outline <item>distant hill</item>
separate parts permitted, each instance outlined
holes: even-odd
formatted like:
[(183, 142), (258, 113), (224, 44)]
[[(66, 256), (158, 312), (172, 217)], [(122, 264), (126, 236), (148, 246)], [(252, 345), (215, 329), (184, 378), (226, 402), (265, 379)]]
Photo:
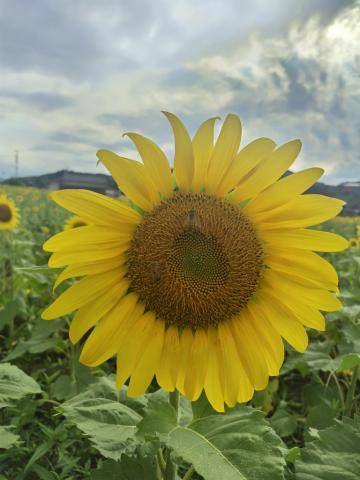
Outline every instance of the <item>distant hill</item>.
[(18, 177), (13, 177), (2, 182), (1, 183), (18, 186), (28, 186), (45, 189), (53, 190), (67, 188), (78, 188), (89, 189), (93, 191), (110, 195), (114, 195), (119, 192), (118, 187), (111, 176), (104, 174), (96, 174), (76, 172), (67, 170), (62, 170), (57, 172), (38, 176)]
[(343, 210), (343, 215), (348, 216), (360, 216), (360, 180), (355, 182), (346, 182), (335, 186), (333, 185), (327, 185), (323, 183), (318, 182), (312, 187), (308, 190), (308, 193), (315, 193), (335, 197), (344, 200), (346, 203)]
[[(75, 172), (66, 170), (62, 170), (57, 172), (38, 176), (20, 177), (7, 179), (0, 182), (5, 184), (14, 185), (30, 186), (47, 189), (72, 188), (84, 188), (110, 195), (118, 195), (118, 189), (112, 177), (105, 174), (96, 174)], [(342, 199), (346, 202), (343, 212), (344, 215), (351, 216), (360, 216), (360, 181), (350, 181), (335, 186), (318, 182), (308, 190), (308, 193), (316, 193), (330, 196)], [(292, 173), (288, 172), (285, 175)]]

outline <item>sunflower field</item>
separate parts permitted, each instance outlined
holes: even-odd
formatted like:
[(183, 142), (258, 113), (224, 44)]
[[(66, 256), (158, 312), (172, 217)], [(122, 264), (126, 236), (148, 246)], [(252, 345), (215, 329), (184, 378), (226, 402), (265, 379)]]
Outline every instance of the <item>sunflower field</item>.
[[(350, 239), (350, 247), (341, 252), (323, 254), (335, 267), (339, 275), (342, 310), (326, 314), (326, 330), (321, 332), (308, 328), (309, 346), (303, 354), (286, 345), (285, 360), (278, 377), (272, 377), (264, 390), (257, 391), (250, 401), (226, 409), (226, 414), (216, 412), (203, 394), (193, 403), (181, 395), (180, 406), (162, 390), (153, 378), (146, 394), (131, 398), (126, 396), (127, 384), (119, 391), (115, 384), (116, 363), (113, 359), (92, 369), (79, 363), (80, 345), (69, 342), (68, 333), (71, 315), (48, 321), (41, 320), (42, 313), (56, 296), (52, 288), (59, 269), (48, 269), (49, 254), (41, 247), (53, 234), (79, 226), (80, 218), (75, 218), (52, 201), (46, 191), (22, 187), (1, 186), (1, 200), (16, 218), (16, 225), (0, 231), (0, 480), (38, 479), (43, 480), (159, 480), (163, 479), (248, 480), (358, 480), (360, 476), (360, 403), (359, 374), (360, 362), (360, 275), (359, 218), (338, 217), (320, 227)], [(74, 282), (68, 278), (57, 288), (61, 292)], [(167, 459), (170, 455), (177, 471), (169, 471)], [(2, 221), (0, 204), (0, 226)]]

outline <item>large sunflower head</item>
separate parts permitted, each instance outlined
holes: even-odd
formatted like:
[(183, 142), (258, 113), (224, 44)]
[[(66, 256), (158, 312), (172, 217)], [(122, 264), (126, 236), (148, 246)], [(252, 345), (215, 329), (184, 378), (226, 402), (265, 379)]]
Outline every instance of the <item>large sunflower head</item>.
[(16, 228), (18, 224), (19, 220), (19, 215), (18, 210), (15, 205), (13, 201), (5, 196), (7, 195), (0, 194), (0, 230), (12, 230)]
[(138, 149), (142, 162), (137, 162), (105, 150), (98, 151), (98, 158), (108, 169), (129, 201), (111, 198), (84, 190), (65, 190), (52, 193), (55, 201), (91, 224), (55, 235), (44, 244), (45, 250), (53, 252), (48, 265), (55, 267), (67, 266), (58, 279), (56, 285), (70, 277), (83, 277), (54, 301), (43, 314), (43, 319), (51, 319), (76, 311), (70, 327), (70, 340), (75, 343), (90, 331), (79, 359), (86, 365), (95, 366), (117, 355), (117, 384), (119, 388), (129, 379), (128, 396), (143, 394), (155, 375), (159, 385), (169, 391), (177, 389), (191, 400), (196, 400), (204, 389), (211, 404), (217, 411), (251, 399), (255, 390), (265, 389), (270, 376), (278, 375), (284, 356), (283, 338), (299, 351), (305, 351), (308, 341), (305, 326), (323, 331), (325, 324), (321, 311), (339, 310), (337, 274), (331, 265), (314, 251), (338, 251), (347, 247), (347, 241), (338, 235), (309, 228), (337, 215), (345, 202), (315, 194), (302, 195), (324, 172), (319, 168), (310, 168), (284, 177), (302, 148), (298, 139), (277, 147), (269, 138), (259, 138), (239, 150), (242, 124), (236, 115), (228, 114), (214, 143), (214, 118), (204, 121), (192, 139), (181, 121), (173, 114), (165, 113), (174, 132), (175, 150), (173, 173), (164, 152), (154, 142), (136, 133), (127, 133)]

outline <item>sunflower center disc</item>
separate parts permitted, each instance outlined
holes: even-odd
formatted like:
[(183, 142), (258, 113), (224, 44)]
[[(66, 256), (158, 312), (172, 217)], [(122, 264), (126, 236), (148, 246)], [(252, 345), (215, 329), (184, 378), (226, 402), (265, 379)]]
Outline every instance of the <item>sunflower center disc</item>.
[(152, 310), (167, 323), (183, 327), (204, 327), (215, 325), (239, 313), (256, 291), (263, 266), (261, 244), (253, 226), (239, 208), (223, 200), (204, 194), (187, 194), (177, 193), (171, 198), (164, 201), (156, 208), (145, 216), (141, 224), (137, 227), (128, 254), (128, 273), (132, 289), (137, 292), (148, 310)]
[(8, 205), (4, 204), (0, 204), (0, 222), (4, 222), (2, 223), (8, 222), (10, 221), (12, 217), (12, 213), (10, 208)]

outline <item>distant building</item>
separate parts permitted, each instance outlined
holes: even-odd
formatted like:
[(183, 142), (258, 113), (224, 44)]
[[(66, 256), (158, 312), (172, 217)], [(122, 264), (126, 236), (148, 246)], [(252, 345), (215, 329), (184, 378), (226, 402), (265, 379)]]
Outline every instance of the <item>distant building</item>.
[(51, 174), (47, 174), (39, 176), (10, 178), (2, 183), (13, 185), (29, 186), (51, 190), (66, 189), (86, 189), (111, 196), (119, 196), (121, 193), (116, 184), (111, 176), (103, 174), (98, 174), (84, 173), (64, 170)]

